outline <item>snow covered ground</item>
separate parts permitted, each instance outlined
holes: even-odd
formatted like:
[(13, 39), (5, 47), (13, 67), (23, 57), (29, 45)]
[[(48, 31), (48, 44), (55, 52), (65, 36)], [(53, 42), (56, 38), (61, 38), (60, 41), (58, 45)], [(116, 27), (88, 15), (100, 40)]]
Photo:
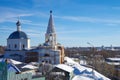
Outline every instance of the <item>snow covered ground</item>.
[[(75, 76), (71, 79), (74, 80), (110, 80), (110, 79), (101, 74), (96, 71), (92, 69), (81, 65), (70, 58), (69, 57), (65, 57), (65, 58), (66, 63), (63, 65), (64, 64), (60, 64), (56, 65), (57, 67), (67, 71), (69, 72), (73, 71), (74, 75)], [(25, 68), (36, 69), (37, 67), (30, 64), (25, 64), (27, 65), (22, 66), (22, 68)], [(11, 63), (16, 65), (21, 64), (23, 63), (21, 62), (10, 59), (10, 61)], [(5, 59), (0, 59), (0, 63), (1, 62), (3, 61), (3, 63)], [(10, 67), (10, 70), (14, 68)], [(16, 67), (15, 69), (17, 69)]]
[(101, 74), (94, 70), (93, 70), (90, 68), (83, 66), (78, 63), (74, 61), (70, 58), (69, 57), (65, 57), (66, 65), (68, 65), (72, 67), (73, 69), (74, 67), (74, 73), (75, 75), (72, 80), (110, 80), (110, 79)]

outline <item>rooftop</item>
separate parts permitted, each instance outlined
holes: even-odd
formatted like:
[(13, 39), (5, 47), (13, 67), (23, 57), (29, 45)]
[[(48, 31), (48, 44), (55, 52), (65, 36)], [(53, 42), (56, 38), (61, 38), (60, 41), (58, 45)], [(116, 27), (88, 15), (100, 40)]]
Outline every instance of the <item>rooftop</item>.
[(9, 39), (28, 39), (27, 35), (25, 35), (27, 34), (22, 31), (16, 31), (11, 34), (10, 35), (8, 38)]

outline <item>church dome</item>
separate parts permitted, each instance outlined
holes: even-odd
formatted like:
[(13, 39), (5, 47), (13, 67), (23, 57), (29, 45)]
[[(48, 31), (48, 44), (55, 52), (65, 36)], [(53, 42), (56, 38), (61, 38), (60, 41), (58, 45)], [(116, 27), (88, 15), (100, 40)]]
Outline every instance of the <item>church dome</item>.
[(25, 35), (27, 34), (22, 31), (16, 31), (11, 34), (10, 35), (8, 38), (9, 39), (28, 39), (27, 35)]

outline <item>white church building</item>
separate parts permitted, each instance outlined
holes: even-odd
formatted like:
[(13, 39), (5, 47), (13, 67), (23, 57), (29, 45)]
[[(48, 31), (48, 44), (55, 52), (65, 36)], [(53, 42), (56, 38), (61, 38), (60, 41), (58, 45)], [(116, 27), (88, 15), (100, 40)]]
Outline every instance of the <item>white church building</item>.
[(5, 55), (3, 55), (7, 58), (10, 58), (21, 61), (24, 61), (25, 55), (25, 54), (30, 48), (30, 38), (28, 38), (27, 34), (25, 32), (21, 31), (21, 24), (19, 20), (18, 20), (16, 24), (17, 30), (10, 34), (7, 40), (7, 48), (5, 52)]
[[(36, 47), (37, 48), (31, 49), (30, 42), (30, 38), (28, 38), (27, 34), (21, 30), (21, 24), (19, 20), (18, 20), (16, 24), (17, 30), (10, 34), (7, 40), (7, 46), (4, 56), (6, 58), (10, 58), (20, 61), (25, 62), (26, 59), (27, 61), (28, 57), (30, 62), (31, 61), (32, 63), (33, 59), (38, 58), (37, 60), (39, 63), (44, 62), (48, 62), (52, 64), (56, 64), (63, 63), (64, 57), (64, 47), (57, 43), (56, 37), (56, 33), (55, 30), (53, 18), (52, 11), (50, 11), (50, 16), (47, 29), (45, 36), (45, 43), (42, 43), (44, 44)], [(35, 56), (34, 55), (35, 53), (39, 54)], [(30, 57), (34, 56), (34, 58), (30, 58)], [(32, 52), (32, 56), (31, 54)]]

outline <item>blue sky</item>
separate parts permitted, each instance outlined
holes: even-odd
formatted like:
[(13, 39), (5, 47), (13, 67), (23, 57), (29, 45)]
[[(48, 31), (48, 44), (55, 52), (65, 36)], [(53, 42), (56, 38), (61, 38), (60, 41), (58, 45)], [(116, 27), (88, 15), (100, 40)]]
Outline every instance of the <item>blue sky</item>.
[(18, 15), (20, 18), (22, 29), (22, 31), (26, 32), (26, 33), (31, 39), (31, 45), (34, 46), (44, 43), (45, 37), (45, 33), (47, 28), (49, 16), (49, 11), (51, 10), (53, 11), (54, 23), (56, 31), (57, 37), (57, 41), (63, 45), (67, 47), (74, 46), (80, 47), (87, 46), (91, 46), (86, 43), (88, 42), (95, 46), (103, 46), (101, 45), (108, 46), (112, 45), (115, 46), (120, 46), (120, 0), (0, 0), (0, 45), (6, 46), (5, 45), (7, 44), (6, 40), (10, 34), (16, 30), (16, 25), (15, 25), (18, 19)]

